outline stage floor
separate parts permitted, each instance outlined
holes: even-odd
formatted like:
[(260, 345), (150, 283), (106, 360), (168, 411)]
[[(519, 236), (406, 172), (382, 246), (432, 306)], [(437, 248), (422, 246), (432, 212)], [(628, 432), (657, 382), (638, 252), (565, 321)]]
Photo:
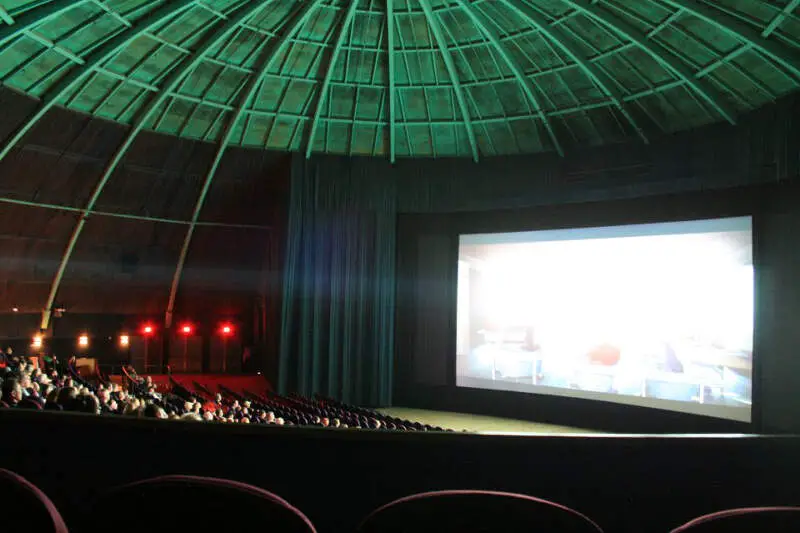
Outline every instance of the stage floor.
[(464, 430), (481, 433), (517, 433), (554, 434), (599, 433), (596, 431), (527, 421), (469, 414), (398, 407), (377, 409), (381, 412), (390, 416), (417, 421), (427, 424), (451, 429), (459, 431)]

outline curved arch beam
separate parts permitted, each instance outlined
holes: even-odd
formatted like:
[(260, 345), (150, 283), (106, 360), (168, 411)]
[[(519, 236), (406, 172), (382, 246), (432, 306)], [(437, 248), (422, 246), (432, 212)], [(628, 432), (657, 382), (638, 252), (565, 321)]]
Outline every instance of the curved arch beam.
[(389, 134), (390, 156), (390, 163), (394, 164), (396, 160), (396, 91), (395, 68), (395, 36), (396, 22), (394, 8), (394, 0), (386, 0), (387, 47), (388, 61), (388, 75), (389, 85), (388, 89), (389, 109)]
[(762, 37), (766, 38), (770, 36), (783, 22), (792, 12), (800, 6), (800, 0), (790, 0), (788, 4), (773, 18), (761, 34)]
[[(278, 37), (279, 42), (260, 59), (261, 66), (257, 75), (251, 76), (246, 85), (240, 93), (238, 104), (226, 126), (218, 149), (206, 176), (199, 196), (194, 208), (192, 217), (182, 245), (171, 285), (165, 319), (166, 326), (170, 327), (172, 321), (176, 297), (192, 238), (196, 227), (200, 224), (198, 220), (216, 173), (235, 130), (240, 120), (244, 115), (247, 108), (251, 106), (253, 100), (265, 77), (281, 57), (290, 41), (308, 21), (312, 13), (323, 0), (315, 0), (302, 6), (300, 13), (293, 14), (297, 18), (282, 38)], [(270, 4), (274, 0), (266, 0), (262, 6)], [(270, 40), (265, 39), (264, 46)]]
[(440, 28), (428, 0), (418, 0), (427, 21), (432, 34), (440, 51), (449, 75), (462, 116), (470, 145), (474, 161), (478, 163), (479, 157), (479, 153), (473, 127), (464, 96), (462, 87), (458, 77), (452, 57), (443, 36)]
[(312, 120), (306, 148), (306, 158), (310, 158), (312, 154), (314, 140), (319, 124), (319, 120), (326, 102), (334, 70), (344, 42), (360, 1), (361, 0), (350, 0), (350, 5), (343, 21), (340, 26), (334, 47), (325, 75), (324, 79), (317, 102)]
[(461, 6), (463, 10), (486, 38), (497, 51), (505, 62), (522, 88), (524, 93), (530, 102), (535, 112), (542, 121), (545, 128), (556, 150), (560, 156), (564, 157), (564, 150), (555, 133), (549, 120), (535, 94), (533, 85), (534, 83), (524, 73), (521, 67), (509, 52), (501, 40), (499, 35), (490, 27), (486, 24), (481, 16), (463, 0), (456, 0), (456, 3)]
[(623, 96), (616, 88), (607, 75), (590, 62), (572, 45), (570, 40), (560, 28), (551, 24), (541, 15), (528, 5), (515, 0), (500, 0), (500, 2), (535, 26), (574, 61), (578, 66), (609, 98), (613, 104), (620, 112), (634, 129), (645, 144), (649, 144), (649, 139), (630, 113), (623, 102)]
[(235, 13), (219, 28), (213, 31), (211, 36), (195, 51), (195, 57), (174, 69), (166, 78), (162, 90), (148, 103), (134, 123), (131, 130), (108, 164), (93, 191), (74, 228), (52, 283), (46, 304), (42, 314), (41, 329), (48, 329), (52, 307), (69, 261), (87, 220), (110, 178), (149, 119), (186, 77), (202, 62), (205, 55), (216, 46), (228, 39), (241, 21), (249, 16), (261, 6), (260, 2), (244, 2), (234, 8)]
[(665, 3), (692, 14), (710, 24), (749, 45), (782, 66), (794, 76), (796, 80), (800, 80), (800, 57), (778, 41), (766, 39), (757, 31), (736, 20), (725, 12), (711, 8), (696, 0), (661, 0)]
[(694, 91), (726, 120), (732, 124), (736, 124), (735, 113), (725, 102), (720, 93), (706, 80), (697, 78), (683, 63), (677, 55), (665, 47), (654, 41), (648, 39), (646, 35), (635, 27), (605, 10), (599, 9), (591, 0), (563, 0), (569, 5), (605, 26), (615, 33), (628, 39), (675, 75)]
[(49, 19), (86, 3), (91, 0), (54, 0), (43, 6), (32, 9), (24, 13), (10, 23), (6, 26), (0, 28), (0, 47), (5, 45), (9, 41), (17, 37), (29, 29), (42, 23)]
[(73, 89), (86, 80), (100, 66), (114, 57), (125, 47), (140, 36), (192, 7), (196, 0), (181, 0), (166, 3), (130, 27), (120, 33), (86, 56), (82, 65), (77, 66), (59, 80), (42, 98), (38, 106), (7, 139), (0, 149), (0, 162), (4, 159), (10, 152), (41, 119), (65, 96)]

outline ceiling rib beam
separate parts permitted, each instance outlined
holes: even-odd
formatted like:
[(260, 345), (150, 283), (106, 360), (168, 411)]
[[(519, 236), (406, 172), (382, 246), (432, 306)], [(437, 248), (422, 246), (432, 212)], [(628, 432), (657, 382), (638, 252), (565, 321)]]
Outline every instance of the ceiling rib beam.
[[(148, 216), (102, 211), (92, 211), (93, 216), (159, 223), (178, 225), (190, 225), (191, 221), (187, 220)], [(5, 197), (0, 197), (0, 203), (66, 212), (82, 213), (82, 209), (77, 207), (22, 200)], [(214, 222), (206, 221), (196, 223), (197, 226), (242, 229), (271, 230), (273, 226), (265, 225)]]
[(474, 130), (464, 96), (462, 87), (451, 55), (447, 48), (447, 44), (444, 39), (440, 28), (428, 0), (418, 0), (427, 21), (432, 34), (440, 51), (453, 87), (454, 92), (462, 115), (472, 154), (474, 162), (478, 162), (479, 158), (479, 153)]
[(32, 9), (24, 13), (7, 25), (0, 28), (0, 47), (19, 36), (27, 30), (40, 24), (53, 17), (54, 17), (88, 2), (90, 0), (54, 0), (43, 6)]
[(388, 74), (389, 86), (388, 90), (389, 110), (389, 131), (390, 163), (394, 164), (396, 160), (396, 96), (395, 63), (395, 32), (396, 22), (394, 8), (394, 0), (386, 0), (387, 45), (388, 61)]
[(726, 120), (732, 124), (736, 124), (735, 113), (725, 102), (721, 94), (706, 80), (698, 79), (676, 54), (667, 48), (654, 41), (648, 40), (645, 34), (632, 25), (607, 11), (600, 8), (588, 0), (564, 0), (570, 5), (584, 14), (607, 27), (617, 34), (629, 40), (674, 74), (695, 91), (697, 95), (714, 109)]
[(0, 19), (8, 25), (12, 25), (15, 24), (15, 21), (4, 7), (0, 6)]
[[(301, 9), (290, 15), (294, 20), (290, 27), (282, 37), (278, 36), (278, 42), (271, 47), (267, 46), (269, 38), (264, 40), (265, 51), (257, 61), (260, 68), (257, 75), (251, 76), (246, 85), (240, 92), (236, 108), (224, 128), (218, 149), (204, 180), (202, 188), (195, 205), (188, 229), (184, 238), (171, 284), (165, 319), (165, 324), (169, 327), (172, 322), (176, 297), (191, 242), (204, 204), (223, 157), (234, 133), (247, 108), (251, 106), (268, 73), (283, 56), (290, 41), (302, 28), (309, 20), (310, 16), (323, 0), (315, 0), (305, 4)], [(263, 4), (264, 8), (274, 0), (267, 0)]]
[(328, 64), (323, 82), (321, 86), (309, 132), (306, 150), (306, 158), (310, 158), (312, 154), (314, 141), (320, 122), (320, 117), (326, 103), (331, 81), (340, 52), (341, 53), (343, 44), (356, 12), (360, 0), (350, 0), (350, 4), (338, 31), (333, 50)]
[(770, 36), (783, 22), (792, 12), (800, 6), (800, 0), (791, 0), (771, 21), (769, 24), (761, 34), (762, 37), (766, 38)]
[(180, 0), (173, 2), (169, 2), (144, 17), (134, 25), (121, 32), (85, 57), (83, 64), (75, 67), (58, 81), (41, 99), (37, 107), (5, 141), (0, 149), (0, 162), (4, 159), (8, 154), (47, 113), (72, 90), (82, 83), (96, 70), (104, 63), (114, 57), (125, 47), (141, 35), (187, 10), (194, 4), (194, 0)]
[(561, 28), (552, 25), (540, 14), (528, 5), (515, 0), (499, 0), (504, 4), (536, 27), (575, 62), (578, 66), (609, 98), (613, 104), (636, 132), (645, 144), (649, 144), (649, 139), (642, 128), (638, 124), (629, 111), (623, 101), (623, 96), (606, 74), (594, 65), (573, 46), (570, 39)]
[(535, 113), (543, 123), (544, 127), (548, 134), (555, 149), (560, 156), (564, 157), (564, 150), (556, 134), (535, 93), (534, 84), (524, 73), (519, 64), (509, 52), (498, 34), (484, 22), (483, 18), (464, 0), (456, 0), (456, 2), (473, 23), (495, 49), (506, 64), (521, 87), (523, 92), (528, 99)]
[(696, 0), (660, 0), (670, 5), (688, 12), (749, 45), (782, 66), (794, 76), (796, 80), (800, 80), (800, 57), (794, 52), (776, 40), (768, 40), (757, 31), (737, 20), (721, 10), (712, 8)]
[(52, 307), (58, 292), (64, 273), (87, 220), (106, 185), (138, 135), (155, 112), (176, 88), (203, 60), (204, 55), (229, 38), (240, 22), (262, 6), (260, 2), (245, 2), (239, 4), (226, 22), (212, 32), (205, 41), (195, 51), (195, 55), (191, 60), (177, 66), (166, 78), (162, 91), (154, 96), (143, 109), (135, 121), (128, 134), (109, 162), (94, 189), (73, 230), (54, 277), (42, 315), (41, 327), (43, 331), (48, 328), (52, 311)]

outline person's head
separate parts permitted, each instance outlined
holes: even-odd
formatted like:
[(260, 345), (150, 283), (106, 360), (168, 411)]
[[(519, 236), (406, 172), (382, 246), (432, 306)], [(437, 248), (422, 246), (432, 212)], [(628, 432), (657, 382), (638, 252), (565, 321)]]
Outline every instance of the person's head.
[(205, 411), (202, 416), (203, 421), (212, 421), (215, 419), (214, 414), (210, 411)]
[(339, 419), (337, 418), (335, 418), (331, 420), (330, 426), (336, 428), (341, 427), (341, 423)]
[(250, 409), (251, 405), (251, 402), (249, 401), (244, 401), (243, 403), (243, 407), (249, 409)]
[(148, 387), (153, 385), (153, 381), (151, 376), (146, 376), (145, 381), (145, 382)]
[(58, 403), (58, 396), (60, 391), (61, 390), (56, 387), (52, 385), (51, 384), (51, 388), (47, 394), (46, 399), (47, 403), (54, 403), (52, 404)]
[(266, 413), (266, 415), (265, 420), (269, 423), (274, 423), (276, 420), (275, 414), (271, 411), (270, 411)]
[(83, 412), (94, 414), (100, 414), (101, 410), (100, 403), (96, 397), (90, 394), (87, 394), (82, 396), (81, 400), (83, 405)]
[(219, 393), (218, 392), (215, 396), (215, 402), (217, 403), (221, 403), (222, 401), (222, 395)]
[(23, 389), (27, 389), (31, 387), (32, 382), (31, 381), (30, 375), (26, 372), (22, 372), (20, 375), (19, 382), (21, 386)]
[(138, 406), (133, 403), (129, 403), (125, 408), (123, 412), (124, 417), (125, 416), (136, 416), (136, 417), (140, 416), (140, 411), (138, 407)]
[(99, 400), (103, 403), (108, 403), (110, 399), (110, 393), (107, 389), (102, 388), (98, 390), (97, 396)]
[(240, 423), (246, 424), (250, 424), (250, 420), (249, 418), (245, 416), (240, 419)]
[(181, 416), (180, 417), (181, 420), (198, 422), (203, 420), (201, 416), (195, 413), (191, 412), (192, 413), (187, 413)]
[(283, 426), (285, 423), (284, 419), (281, 417), (277, 417), (275, 420), (275, 424)]
[(57, 403), (65, 407), (74, 399), (77, 397), (78, 393), (76, 389), (70, 386), (66, 386), (60, 390), (57, 399)]
[(189, 412), (193, 410), (193, 402), (189, 401), (185, 401), (184, 404), (184, 410), (187, 412)]
[(157, 405), (151, 403), (145, 407), (143, 415), (147, 418), (165, 419), (169, 417), (168, 416), (165, 410)]
[(23, 399), (22, 387), (19, 380), (13, 377), (5, 380), (2, 385), (2, 400), (11, 406), (16, 405)]
[(324, 427), (328, 427), (330, 424), (330, 422), (328, 418), (327, 417), (323, 417), (321, 420), (321, 425)]

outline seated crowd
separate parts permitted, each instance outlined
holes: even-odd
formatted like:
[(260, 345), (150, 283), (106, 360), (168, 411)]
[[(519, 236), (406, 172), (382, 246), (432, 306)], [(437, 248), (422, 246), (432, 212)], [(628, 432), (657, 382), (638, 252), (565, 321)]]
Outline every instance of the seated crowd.
[(230, 423), (347, 428), (359, 428), (402, 431), (445, 431), (441, 428), (388, 416), (373, 410), (348, 405), (319, 395), (312, 399), (293, 394), (288, 396), (272, 394), (266, 397), (249, 393), (239, 394), (221, 387), (221, 392), (214, 394), (206, 390), (191, 391), (174, 380), (171, 390), (159, 392), (149, 376), (141, 377), (131, 370), (126, 375), (125, 385), (98, 378), (91, 380), (81, 377), (70, 361), (62, 363), (57, 358), (44, 358), (44, 368), (39, 368), (24, 359), (8, 356), (4, 368), (0, 368), (0, 407), (26, 409), (66, 411), (108, 415)]

